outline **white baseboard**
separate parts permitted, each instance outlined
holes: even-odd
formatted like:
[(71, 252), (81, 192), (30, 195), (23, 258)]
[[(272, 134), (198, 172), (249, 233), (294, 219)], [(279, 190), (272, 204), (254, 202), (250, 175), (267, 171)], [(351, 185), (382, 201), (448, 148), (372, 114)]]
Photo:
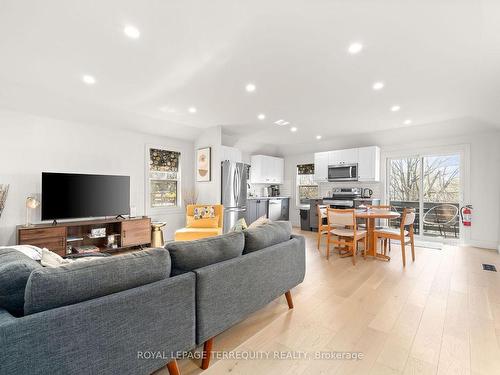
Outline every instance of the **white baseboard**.
[(499, 252), (500, 252), (500, 246), (498, 243), (485, 241), (472, 240), (470, 239), (465, 241), (464, 245), (469, 246), (481, 248), (491, 250), (495, 250)]

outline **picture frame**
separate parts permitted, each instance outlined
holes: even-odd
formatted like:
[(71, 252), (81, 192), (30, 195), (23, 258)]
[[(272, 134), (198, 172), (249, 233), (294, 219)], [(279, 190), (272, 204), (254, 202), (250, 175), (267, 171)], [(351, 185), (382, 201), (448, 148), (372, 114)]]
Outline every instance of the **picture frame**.
[(211, 182), (211, 147), (204, 147), (206, 148), (201, 148), (197, 150), (196, 157), (196, 182)]

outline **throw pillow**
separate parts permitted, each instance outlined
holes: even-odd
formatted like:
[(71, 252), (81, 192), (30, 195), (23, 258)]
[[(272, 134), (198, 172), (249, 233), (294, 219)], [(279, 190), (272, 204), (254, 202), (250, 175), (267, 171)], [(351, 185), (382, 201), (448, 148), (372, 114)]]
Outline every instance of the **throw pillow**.
[(262, 249), (290, 240), (291, 236), (291, 222), (278, 221), (276, 222), (271, 222), (267, 224), (252, 228), (249, 228), (243, 232), (245, 236), (245, 245), (244, 254), (245, 254)]
[(202, 206), (198, 207), (195, 207), (193, 211), (193, 215), (195, 220), (210, 218), (214, 218), (215, 216), (215, 208), (212, 206)]
[(70, 261), (61, 257), (61, 256), (43, 247), (42, 252), (41, 265), (45, 267), (56, 267), (61, 266), (61, 265), (70, 263)]
[(230, 230), (232, 232), (242, 231), (248, 228), (248, 226), (244, 218), (242, 218), (238, 220)]
[(260, 217), (249, 225), (248, 228), (255, 228), (260, 226), (263, 225), (270, 223), (272, 221), (269, 219), (265, 217), (267, 216), (262, 216)]
[(38, 247), (30, 245), (17, 245), (13, 246), (5, 247), (7, 248), (19, 251), (20, 252), (32, 259), (37, 261), (41, 260), (42, 256), (42, 249)]
[(187, 223), (186, 227), (191, 228), (217, 228), (218, 226), (219, 221), (219, 217), (217, 214), (215, 217), (209, 218), (204, 218), (194, 219), (194, 217), (188, 216), (187, 219)]
[(172, 268), (181, 271), (190, 271), (240, 256), (244, 248), (244, 236), (242, 232), (233, 232), (228, 234), (190, 241), (177, 241), (169, 243), (164, 247), (169, 251), (172, 261)]

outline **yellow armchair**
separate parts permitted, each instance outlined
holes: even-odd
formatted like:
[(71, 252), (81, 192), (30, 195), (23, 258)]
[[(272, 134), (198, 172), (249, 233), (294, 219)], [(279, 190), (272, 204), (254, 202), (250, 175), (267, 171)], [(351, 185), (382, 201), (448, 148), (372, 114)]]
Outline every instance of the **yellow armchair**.
[[(201, 204), (199, 205), (188, 205), (186, 209), (186, 227), (180, 229), (175, 232), (175, 241), (186, 241), (216, 236), (223, 233), (223, 205), (215, 205)], [(197, 207), (206, 207), (210, 206), (214, 207), (216, 219), (214, 224), (214, 220), (201, 219), (195, 220), (194, 217), (194, 209)]]

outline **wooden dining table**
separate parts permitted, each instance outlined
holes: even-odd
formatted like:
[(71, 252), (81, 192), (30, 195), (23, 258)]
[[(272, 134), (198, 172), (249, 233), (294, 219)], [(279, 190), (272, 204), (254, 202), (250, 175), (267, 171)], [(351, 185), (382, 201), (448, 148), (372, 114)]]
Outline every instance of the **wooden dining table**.
[(401, 216), (398, 212), (385, 209), (376, 209), (372, 208), (367, 210), (355, 210), (355, 217), (361, 219), (366, 219), (367, 225), (368, 246), (367, 251), (367, 255), (372, 256), (378, 259), (387, 261), (391, 258), (388, 256), (377, 252), (377, 245), (374, 234), (375, 228), (375, 219), (393, 219), (398, 218)]

